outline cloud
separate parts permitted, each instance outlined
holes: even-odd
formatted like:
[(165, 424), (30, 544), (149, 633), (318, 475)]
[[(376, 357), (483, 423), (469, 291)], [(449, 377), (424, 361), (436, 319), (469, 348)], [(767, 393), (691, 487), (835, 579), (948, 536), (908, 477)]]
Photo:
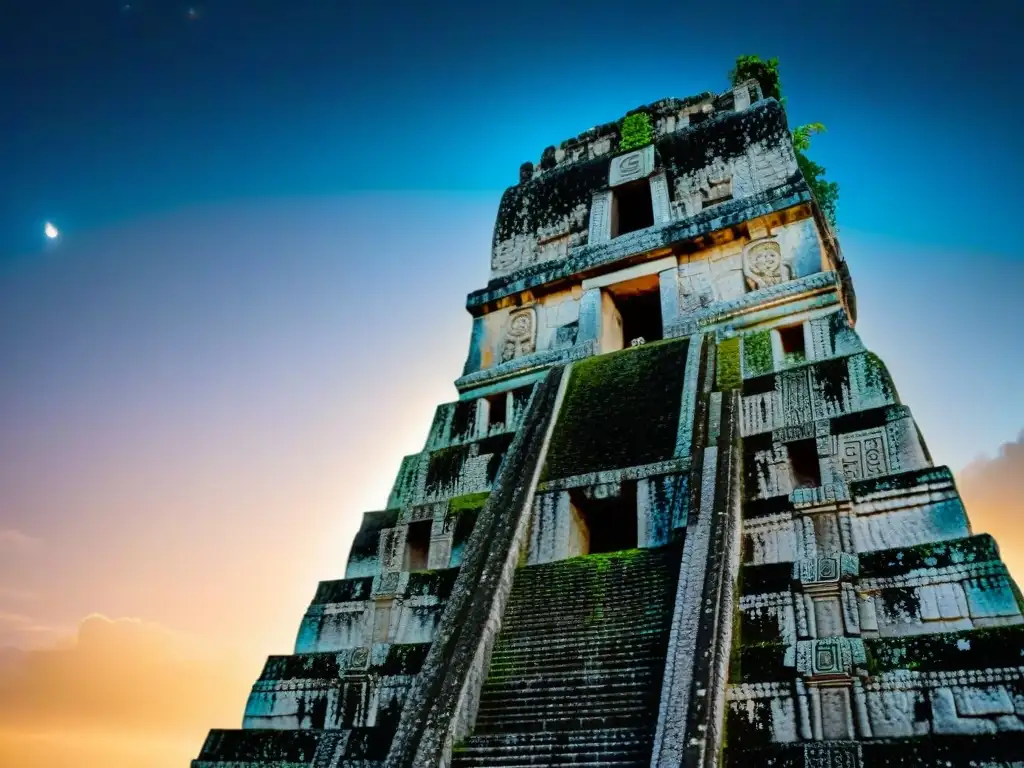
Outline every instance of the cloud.
[(32, 602), (38, 599), (38, 594), (30, 590), (0, 585), (0, 601)]
[[(209, 727), (238, 727), (246, 697), (257, 672), (209, 650), (156, 624), (132, 619), (113, 619), (93, 614), (82, 621), (75, 636), (62, 648), (7, 653), (6, 660), (0, 666), (0, 735), (88, 733), (162, 739), (187, 738), (197, 751)], [(23, 621), (28, 618), (16, 614), (2, 614), (0, 620)]]
[(41, 624), (29, 615), (0, 609), (0, 638), (10, 638), (20, 645), (28, 643), (34, 645), (51, 641), (61, 633), (61, 629)]
[(958, 486), (966, 505), (974, 533), (986, 532), (992, 534), (999, 544), (1002, 556), (1019, 583), (1024, 584), (1024, 530), (1020, 525), (1020, 515), (1024, 509), (1024, 431), (1016, 441), (1004, 444), (993, 458), (979, 458), (967, 466), (958, 476)]
[(28, 535), (18, 530), (10, 528), (0, 528), (0, 551), (21, 551), (30, 549), (40, 543), (39, 539)]

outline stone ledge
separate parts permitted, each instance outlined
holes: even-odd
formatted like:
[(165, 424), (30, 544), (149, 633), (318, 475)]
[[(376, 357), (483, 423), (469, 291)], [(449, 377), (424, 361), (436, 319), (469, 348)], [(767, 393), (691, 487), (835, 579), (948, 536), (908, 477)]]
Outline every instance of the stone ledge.
[(601, 484), (621, 482), (625, 480), (637, 480), (655, 476), (688, 472), (690, 464), (689, 456), (684, 458), (674, 459), (626, 468), (605, 470), (542, 482), (538, 487), (539, 492), (564, 490)]
[(570, 250), (568, 257), (562, 260), (529, 267), (500, 279), (495, 286), (469, 293), (466, 306), (472, 314), (480, 314), (480, 309), (489, 303), (541, 285), (570, 277), (650, 250), (669, 247), (682, 241), (695, 239), (719, 230), (738, 225), (752, 219), (810, 202), (811, 194), (802, 178), (751, 197), (727, 202), (685, 220), (643, 230), (604, 243), (580, 246)]
[(464, 375), (455, 381), (455, 386), (461, 393), (511, 377), (517, 377), (559, 364), (564, 364), (589, 357), (596, 354), (597, 345), (596, 341), (588, 340), (567, 349), (541, 351), (506, 362), (493, 367)]
[(773, 307), (828, 292), (837, 292), (842, 284), (835, 272), (820, 272), (773, 286), (750, 292), (737, 299), (717, 302), (699, 311), (687, 315), (677, 322), (665, 325), (665, 338), (691, 335), (703, 328), (718, 325), (755, 311), (760, 312)]

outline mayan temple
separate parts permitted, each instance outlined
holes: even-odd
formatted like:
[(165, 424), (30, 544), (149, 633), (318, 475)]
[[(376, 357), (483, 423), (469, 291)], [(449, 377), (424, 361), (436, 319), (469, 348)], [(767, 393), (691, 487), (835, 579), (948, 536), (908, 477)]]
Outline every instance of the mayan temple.
[(212, 730), (192, 768), (636, 766), (1024, 766), (1024, 623), (1021, 597), (989, 535), (973, 535), (950, 469), (934, 463), (883, 362), (865, 348), (857, 333), (854, 287), (828, 214), (803, 171), (783, 106), (754, 78), (723, 93), (661, 100), (544, 150), (538, 165), (524, 163), (497, 210), (489, 284), (467, 296), (473, 330), (455, 401), (439, 405), (421, 453), (404, 458), (385, 508), (365, 513), (342, 578), (320, 583), (299, 627), (293, 655), (271, 657), (251, 692), (240, 730)]

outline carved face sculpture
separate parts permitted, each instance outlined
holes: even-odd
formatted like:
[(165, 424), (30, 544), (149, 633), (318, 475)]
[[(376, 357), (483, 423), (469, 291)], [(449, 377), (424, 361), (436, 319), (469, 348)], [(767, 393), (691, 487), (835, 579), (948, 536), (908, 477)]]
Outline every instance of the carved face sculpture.
[(531, 307), (515, 311), (511, 316), (503, 345), (502, 361), (506, 362), (519, 356), (532, 353), (535, 349), (535, 310)]
[(778, 277), (780, 272), (781, 262), (781, 254), (772, 248), (766, 247), (755, 249), (751, 256), (751, 267), (753, 272), (766, 278)]
[(744, 273), (751, 288), (756, 289), (779, 284), (789, 279), (789, 270), (783, 259), (780, 246), (774, 240), (757, 244), (749, 248), (744, 257)]

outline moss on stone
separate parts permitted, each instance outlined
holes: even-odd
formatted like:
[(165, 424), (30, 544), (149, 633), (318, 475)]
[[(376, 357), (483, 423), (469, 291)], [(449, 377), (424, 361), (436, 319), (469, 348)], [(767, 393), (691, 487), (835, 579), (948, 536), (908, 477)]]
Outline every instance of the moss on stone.
[(477, 512), (483, 507), (486, 501), (489, 496), (489, 492), (482, 492), (455, 497), (449, 500), (448, 505), (448, 510), (450, 514), (457, 515), (467, 511)]
[[(518, 235), (533, 235), (542, 228), (552, 226), (566, 220), (580, 206), (589, 207), (592, 196), (606, 187), (609, 160), (607, 155), (553, 170), (548, 170), (543, 159), (541, 165), (547, 172), (538, 178), (507, 189), (501, 199), (493, 240), (495, 246)], [(549, 154), (551, 166), (554, 160), (554, 147)]]
[(886, 405), (884, 406), (846, 414), (832, 418), (830, 422), (830, 428), (831, 434), (847, 434), (868, 429), (883, 427), (892, 420), (901, 416), (904, 412), (895, 410), (896, 406)]
[(948, 467), (926, 467), (922, 469), (913, 469), (908, 471), (882, 477), (872, 477), (865, 480), (856, 480), (850, 484), (850, 490), (856, 498), (883, 491), (905, 491), (926, 483), (932, 483), (953, 482), (953, 476)]
[(764, 101), (740, 113), (726, 112), (704, 119), (698, 124), (694, 124), (703, 117), (699, 112), (691, 115), (691, 125), (687, 130), (677, 131), (663, 135), (656, 140), (655, 146), (664, 166), (674, 174), (685, 175), (706, 168), (709, 158), (720, 158), (725, 161), (741, 156), (751, 144), (777, 145), (790, 142), (790, 134), (783, 109), (776, 101)]
[(418, 673), (422, 666), (430, 647), (430, 643), (400, 644), (395, 643), (389, 648), (386, 659), (379, 669), (379, 673), (385, 675), (409, 675)]
[(418, 596), (433, 596), (444, 600), (449, 597), (457, 575), (457, 568), (446, 568), (442, 569), (431, 569), (411, 572), (405, 589), (403, 593), (405, 597)]
[(350, 552), (350, 559), (355, 560), (377, 558), (380, 532), (384, 529), (394, 527), (397, 523), (398, 509), (384, 511), (368, 512), (363, 515), (361, 526), (353, 542)]
[(998, 561), (1000, 557), (997, 545), (994, 539), (988, 534), (981, 534), (976, 536), (903, 548), (897, 548), (872, 552), (860, 555), (859, 564), (861, 578), (893, 576), (924, 568), (938, 568), (966, 563)]
[(815, 363), (812, 367), (812, 375), (815, 389), (820, 392), (827, 405), (832, 408), (834, 412), (843, 412), (851, 390), (850, 385), (848, 358), (836, 358)]
[(778, 682), (792, 680), (795, 676), (795, 669), (784, 664), (787, 645), (775, 642), (741, 646), (734, 659), (735, 671), (729, 670), (733, 680), (740, 683), (757, 682)]
[(650, 344), (584, 360), (574, 366), (551, 442), (543, 479), (566, 477), (604, 470), (641, 465), (669, 459), (674, 452), (687, 347), (687, 341), (672, 340)]
[(369, 599), (372, 592), (373, 577), (364, 577), (326, 581), (319, 582), (312, 604), (321, 604), (360, 601)]
[(716, 379), (716, 388), (721, 391), (725, 391), (738, 388), (742, 383), (742, 375), (740, 361), (740, 337), (735, 337), (719, 342), (717, 350)]
[(792, 563), (782, 563), (754, 564), (742, 566), (740, 572), (740, 593), (742, 596), (790, 591), (792, 579)]
[(455, 485), (466, 460), (470, 454), (469, 444), (443, 448), (431, 453), (428, 462), (426, 485), (427, 493), (437, 493)]
[(923, 671), (948, 671), (1002, 667), (1017, 667), (1024, 663), (1024, 624), (906, 637), (866, 639), (865, 644), (868, 655), (870, 674), (877, 674), (900, 669)]
[(755, 377), (770, 373), (773, 369), (773, 356), (770, 331), (761, 331), (742, 336), (744, 372), (744, 378)]
[(896, 403), (900, 402), (896, 387), (886, 365), (876, 354), (869, 352), (865, 354), (866, 383), (869, 388), (881, 391), (885, 397)]

